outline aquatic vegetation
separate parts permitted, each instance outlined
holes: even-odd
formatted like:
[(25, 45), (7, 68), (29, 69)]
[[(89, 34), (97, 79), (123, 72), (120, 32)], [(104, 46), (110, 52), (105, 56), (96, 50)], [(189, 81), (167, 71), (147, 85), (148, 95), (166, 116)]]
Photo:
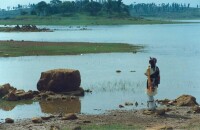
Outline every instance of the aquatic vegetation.
[(96, 92), (111, 92), (120, 91), (125, 92), (130, 91), (134, 93), (139, 91), (143, 91), (145, 89), (143, 89), (146, 84), (146, 82), (141, 81), (137, 82), (125, 80), (121, 80), (117, 81), (108, 81), (100, 82), (95, 84), (91, 84), (88, 89), (89, 89)]

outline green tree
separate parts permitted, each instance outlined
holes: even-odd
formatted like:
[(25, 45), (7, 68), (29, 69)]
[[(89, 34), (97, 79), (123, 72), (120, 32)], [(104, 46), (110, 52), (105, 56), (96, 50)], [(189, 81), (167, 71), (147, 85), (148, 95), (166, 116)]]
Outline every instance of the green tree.
[(36, 10), (38, 15), (42, 16), (46, 16), (49, 12), (49, 8), (47, 3), (44, 1), (39, 2), (36, 6)]
[(86, 12), (87, 11), (92, 15), (97, 15), (97, 13), (101, 11), (102, 7), (102, 5), (100, 3), (92, 1), (93, 2), (89, 2), (85, 7)]
[(62, 3), (61, 8), (61, 12), (64, 13), (74, 13), (76, 9), (75, 4), (74, 2), (66, 1)]

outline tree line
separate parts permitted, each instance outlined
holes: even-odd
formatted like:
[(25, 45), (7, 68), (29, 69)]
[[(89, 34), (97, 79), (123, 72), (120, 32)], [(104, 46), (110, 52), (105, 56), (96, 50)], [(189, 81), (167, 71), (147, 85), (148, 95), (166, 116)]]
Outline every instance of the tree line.
[[(130, 9), (133, 13), (138, 14), (146, 14), (159, 13), (168, 12), (172, 13), (181, 12), (187, 11), (192, 9), (194, 9), (190, 7), (190, 4), (184, 4), (186, 3), (182, 4), (176, 3), (168, 4), (170, 3), (164, 4), (166, 3), (158, 4), (158, 5), (154, 3), (140, 3), (138, 4), (132, 4), (130, 5)], [(198, 9), (198, 4), (197, 7)]]
[(125, 5), (122, 1), (123, 0), (106, 0), (108, 1), (100, 0), (97, 2), (98, 1), (88, 0), (83, 0), (69, 1), (65, 1), (63, 2), (59, 0), (51, 0), (50, 3), (46, 3), (45, 1), (42, 1), (34, 5), (32, 5), (32, 9), (31, 14), (34, 15), (45, 16), (57, 14), (66, 14), (83, 13), (81, 12), (87, 13), (90, 15), (97, 15), (105, 13), (108, 14), (114, 14), (125, 15), (129, 15), (129, 6)]

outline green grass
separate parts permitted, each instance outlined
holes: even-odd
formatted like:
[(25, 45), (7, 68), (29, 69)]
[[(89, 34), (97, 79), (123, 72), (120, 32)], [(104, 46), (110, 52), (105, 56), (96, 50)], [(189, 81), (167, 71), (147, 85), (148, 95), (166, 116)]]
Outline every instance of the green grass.
[(143, 46), (139, 46), (127, 44), (117, 43), (61, 43), (41, 42), (37, 42), (17, 41), (0, 41), (0, 57), (8, 57), (25, 56), (29, 56), (48, 55), (75, 55), (93, 53), (104, 53), (123, 52), (134, 52), (134, 53), (142, 50), (143, 48)]
[(15, 18), (5, 19), (1, 19), (0, 22), (1, 25), (18, 25), (16, 24), (23, 25), (27, 24), (38, 25), (116, 25), (135, 24), (166, 24), (173, 23), (168, 21), (155, 20), (151, 20), (139, 18), (131, 17), (119, 17), (101, 16), (92, 16), (81, 14), (75, 14), (77, 15), (67, 16), (68, 17), (59, 15), (41, 17), (39, 16), (19, 16)]
[[(131, 125), (117, 124), (111, 124), (107, 125), (91, 125), (81, 126), (81, 130), (143, 130), (144, 128), (140, 126), (135, 125)], [(67, 130), (69, 129), (65, 127), (60, 130)]]

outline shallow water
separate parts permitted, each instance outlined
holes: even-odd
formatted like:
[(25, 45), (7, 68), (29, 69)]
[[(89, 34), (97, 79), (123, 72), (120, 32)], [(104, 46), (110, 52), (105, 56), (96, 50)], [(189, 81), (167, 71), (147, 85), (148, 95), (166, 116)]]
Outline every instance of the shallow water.
[[(200, 37), (197, 36), (200, 34), (200, 24), (180, 24), (176, 25), (137, 25), (115, 26), (88, 26), (92, 30), (80, 31), (57, 30), (52, 33), (0, 33), (1, 39), (28, 40), (40, 41), (42, 37), (47, 41), (73, 41), (96, 42), (121, 42), (133, 44), (134, 43), (147, 45), (146, 52), (140, 53), (119, 53), (93, 54), (70, 56), (40, 56), (5, 58), (0, 58), (0, 72), (1, 76), (0, 80), (0, 84), (9, 83), (19, 89), (32, 90), (36, 90), (36, 85), (42, 71), (58, 68), (70, 68), (80, 70), (82, 83), (81, 86), (86, 89), (90, 89), (94, 92), (91, 94), (87, 94), (79, 99), (78, 101), (71, 104), (67, 102), (63, 105), (53, 103), (49, 103), (50, 107), (43, 107), (48, 105), (43, 103), (35, 102), (31, 104), (21, 105), (16, 105), (14, 108), (7, 111), (2, 108), (0, 103), (0, 112), (3, 118), (9, 117), (18, 119), (38, 116), (53, 113), (57, 110), (63, 112), (67, 112), (66, 109), (75, 103), (74, 108), (75, 112), (93, 114), (105, 112), (106, 110), (119, 109), (118, 105), (126, 102), (139, 103), (138, 107), (134, 106), (125, 107), (124, 109), (136, 109), (146, 107), (146, 102), (147, 98), (144, 91), (146, 86), (146, 79), (144, 73), (148, 65), (148, 60), (150, 56), (155, 56), (158, 60), (158, 65), (161, 71), (161, 83), (159, 87), (158, 94), (154, 97), (157, 99), (162, 99), (166, 98), (173, 99), (183, 94), (190, 94), (196, 97), (198, 102), (200, 102), (199, 90), (200, 79), (199, 81), (200, 73), (198, 72), (200, 69), (200, 63), (199, 59), (200, 55), (199, 51), (200, 47)], [(116, 73), (116, 70), (121, 70), (121, 73)], [(22, 35), (27, 35), (23, 37)]]

